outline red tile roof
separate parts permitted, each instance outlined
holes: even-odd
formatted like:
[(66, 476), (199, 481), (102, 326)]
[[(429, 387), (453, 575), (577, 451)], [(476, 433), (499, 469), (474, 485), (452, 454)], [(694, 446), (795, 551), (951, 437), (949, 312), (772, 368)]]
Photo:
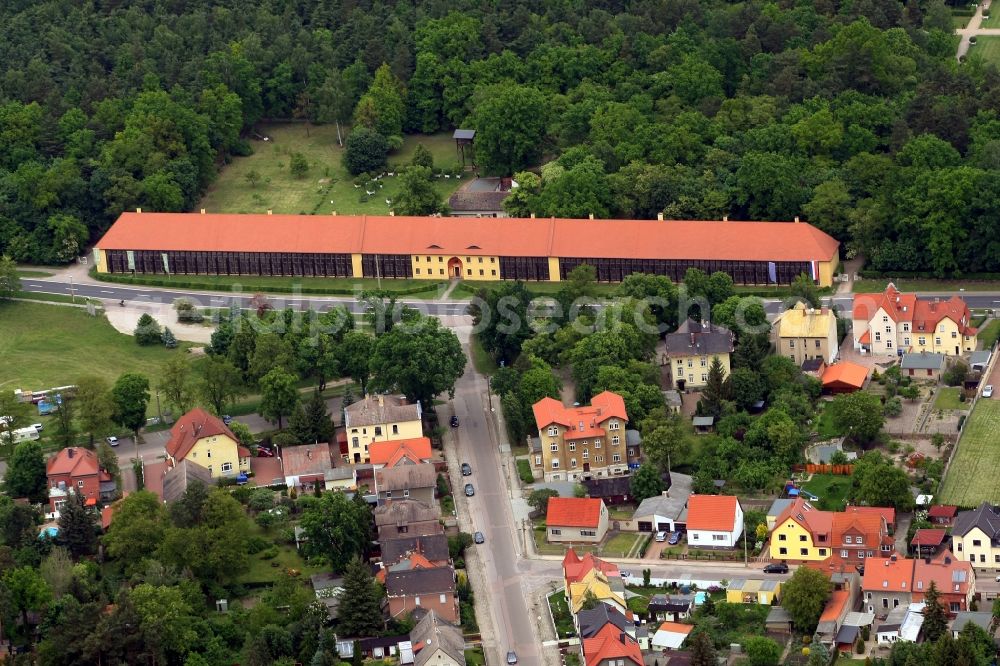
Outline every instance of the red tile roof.
[(332, 469), (334, 465), (331, 455), (329, 444), (323, 443), (281, 447), (280, 452), (283, 473), (286, 477), (322, 474), (327, 470)]
[[(199, 439), (212, 436), (225, 435), (238, 443), (238, 439), (221, 419), (198, 407), (180, 417), (171, 429), (171, 436), (166, 445), (166, 452), (177, 461), (184, 459)], [(249, 457), (249, 451), (242, 446), (238, 446), (240, 457)]]
[(847, 533), (859, 534), (864, 537), (864, 545), (868, 548), (879, 545), (883, 536), (887, 535), (887, 529), (881, 515), (870, 513), (836, 512), (832, 515), (833, 520), (832, 525), (833, 544), (839, 545), (844, 543), (843, 536)]
[(866, 591), (910, 592), (912, 584), (914, 568), (914, 560), (896, 556), (895, 560), (888, 558), (873, 558), (866, 560), (862, 584), (862, 589)]
[(953, 505), (934, 505), (928, 511), (928, 518), (953, 518), (957, 515), (958, 507)]
[(946, 549), (928, 563), (923, 559), (914, 559), (914, 565), (912, 591), (915, 595), (922, 595), (930, 587), (931, 581), (942, 594), (958, 594), (965, 595), (974, 576), (973, 568), (970, 562), (957, 559), (950, 551)]
[(78, 447), (68, 447), (61, 450), (47, 461), (47, 476), (68, 475), (72, 478), (95, 475), (99, 474), (100, 468), (97, 456), (93, 451)]
[(597, 569), (608, 576), (620, 576), (620, 571), (617, 565), (601, 559), (588, 552), (581, 558), (571, 546), (564, 557), (562, 564), (565, 578), (568, 583), (576, 582), (583, 579), (592, 569)]
[(962, 335), (976, 335), (976, 329), (969, 326), (970, 314), (967, 304), (959, 296), (953, 296), (946, 301), (937, 300), (933, 301), (917, 299), (915, 294), (899, 292), (891, 282), (882, 294), (855, 294), (853, 308), (853, 320), (871, 321), (880, 308), (895, 322), (912, 322), (912, 332), (918, 333), (925, 332), (929, 333), (935, 330), (939, 322), (946, 318), (956, 323)]
[(822, 378), (822, 385), (827, 386), (834, 384), (841, 384), (861, 388), (863, 385), (868, 375), (868, 369), (864, 366), (847, 361), (841, 361), (827, 367), (824, 372)]
[(817, 509), (801, 497), (798, 497), (781, 512), (775, 522), (776, 528), (790, 519), (793, 520), (805, 528), (814, 538), (814, 546), (816, 544), (815, 536), (820, 534), (829, 536), (832, 531), (833, 513)]
[(643, 659), (641, 650), (636, 640), (610, 622), (602, 627), (594, 636), (583, 640), (583, 647), (584, 659), (588, 666), (599, 666), (604, 660), (627, 660), (636, 666), (643, 666)]
[(686, 525), (688, 530), (724, 531), (729, 532), (734, 531), (738, 501), (735, 496), (715, 495), (701, 495), (693, 494), (688, 499), (688, 511)]
[(947, 535), (947, 530), (943, 529), (929, 529), (924, 528), (916, 530), (910, 544), (915, 547), (920, 546), (936, 547), (941, 545)]
[(840, 618), (844, 611), (850, 597), (850, 592), (847, 590), (834, 590), (831, 594), (831, 596), (824, 608), (820, 617), (819, 621), (822, 622), (834, 621)]
[(573, 498), (551, 497), (548, 502), (546, 521), (546, 526), (591, 528), (595, 528), (599, 526), (604, 500), (588, 498)]
[(96, 245), (103, 250), (294, 252), (357, 253), (606, 258), (701, 259), (768, 261), (828, 261), (836, 254), (840, 243), (808, 223), (709, 221), (685, 221), (419, 217), (232, 214), (136, 213), (123, 213)]
[(880, 516), (886, 521), (887, 525), (895, 525), (895, 509), (891, 507), (874, 507), (854, 505), (850, 505), (845, 508), (845, 513), (871, 514)]
[[(537, 426), (540, 430), (554, 423), (570, 428), (577, 432), (584, 433), (600, 430), (598, 426), (614, 416), (627, 422), (628, 418), (623, 398), (619, 395), (608, 391), (605, 391), (592, 397), (590, 406), (565, 407), (559, 401), (549, 397), (543, 398), (532, 406)], [(566, 438), (573, 439), (574, 432), (566, 432)], [(583, 429), (579, 428), (582, 421)]]
[(370, 463), (378, 465), (394, 466), (403, 456), (408, 457), (416, 463), (427, 461), (431, 456), (431, 440), (427, 437), (392, 441), (383, 441), (373, 442), (369, 448)]

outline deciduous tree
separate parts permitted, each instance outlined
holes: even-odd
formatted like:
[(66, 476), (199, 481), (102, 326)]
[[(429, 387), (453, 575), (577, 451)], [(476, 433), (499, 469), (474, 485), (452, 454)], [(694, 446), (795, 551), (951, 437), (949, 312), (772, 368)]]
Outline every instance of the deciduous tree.
[(305, 549), (312, 555), (327, 558), (334, 572), (339, 573), (344, 571), (352, 560), (365, 554), (370, 537), (370, 510), (358, 494), (353, 500), (338, 492), (328, 492), (323, 495), (316, 504), (303, 512), (301, 525), (309, 539)]
[(226, 359), (218, 356), (210, 356), (204, 364), (202, 379), (198, 387), (201, 396), (212, 408), (217, 415), (222, 415), (227, 405), (234, 403), (236, 399), (245, 393), (242, 378), (238, 369)]
[(261, 415), (267, 419), (278, 424), (279, 429), (282, 428), (284, 417), (292, 413), (299, 402), (299, 398), (295, 376), (280, 368), (274, 368), (260, 379), (261, 401), (259, 409)]
[(12, 456), (8, 461), (7, 470), (4, 477), (4, 489), (11, 497), (18, 498), (26, 497), (35, 502), (45, 501), (47, 497), (47, 488), (46, 465), (40, 444), (36, 441), (25, 441), (16, 445)]
[(16, 263), (7, 254), (0, 256), (0, 300), (9, 299), (15, 297), (21, 290), (21, 285), (19, 276), (18, 276)]
[(163, 393), (167, 404), (178, 410), (176, 416), (186, 413), (194, 404), (196, 388), (192, 376), (190, 363), (184, 356), (174, 356), (168, 360), (161, 370), (160, 380), (157, 386), (158, 390)]
[(371, 362), (372, 384), (380, 390), (398, 390), (411, 400), (421, 402), (426, 409), (431, 409), (434, 397), (443, 392), (453, 393), (456, 380), (464, 371), (466, 358), (455, 332), (442, 326), (439, 319), (421, 316), (403, 327), (397, 326), (377, 339)]
[(818, 621), (827, 601), (831, 588), (830, 580), (823, 572), (809, 567), (799, 567), (792, 576), (782, 587), (783, 594), (782, 605), (788, 612), (795, 627), (801, 632), (808, 634), (812, 632)]
[(137, 373), (124, 373), (117, 379), (111, 391), (112, 399), (114, 405), (113, 420), (124, 428), (132, 431), (136, 439), (138, 439), (139, 431), (145, 423), (147, 406), (150, 398), (149, 389), (149, 381), (144, 375)]
[(632, 496), (634, 500), (640, 502), (646, 498), (658, 496), (663, 492), (664, 486), (660, 470), (648, 463), (642, 465), (633, 475), (630, 482), (630, 488)]

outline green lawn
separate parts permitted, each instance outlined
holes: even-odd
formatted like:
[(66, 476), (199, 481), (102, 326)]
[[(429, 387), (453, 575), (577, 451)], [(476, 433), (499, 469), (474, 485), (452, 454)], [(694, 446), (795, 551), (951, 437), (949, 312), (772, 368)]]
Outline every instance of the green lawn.
[(991, 321), (979, 332), (978, 337), (983, 349), (990, 349), (995, 343), (998, 337), (1000, 337), (1000, 319)]
[[(920, 292), (957, 292), (960, 288), (970, 292), (1000, 290), (1000, 281), (946, 280), (922, 279), (913, 279), (903, 278), (891, 280), (900, 291), (907, 292), (915, 291)], [(854, 293), (880, 293), (884, 291), (890, 280), (885, 278), (877, 279), (863, 279), (855, 281), (853, 289)], [(1000, 41), (994, 45), (997, 50), (995, 62), (1000, 63)], [(972, 47), (974, 51), (984, 45), (980, 44)], [(983, 38), (978, 39), (995, 39), (1000, 40), (1000, 38)]]
[(976, 44), (970, 46), (969, 52), (969, 56), (978, 55), (986, 62), (1000, 65), (1000, 37), (996, 36), (978, 36)]
[[(982, 28), (1000, 28), (1000, 11), (995, 11), (990, 14), (989, 18), (984, 18), (980, 26)], [(966, 26), (968, 22), (968, 19), (966, 19)]]
[(630, 533), (622, 532), (608, 540), (600, 549), (600, 554), (609, 557), (624, 557), (628, 555), (639, 540), (645, 538), (645, 534)]
[(19, 269), (15, 271), (19, 278), (44, 278), (51, 277), (55, 274), (48, 271), (33, 269)]
[(491, 375), (497, 371), (497, 364), (487, 351), (483, 347), (479, 340), (478, 335), (473, 334), (470, 339), (470, 346), (472, 361), (477, 372), (481, 374)]
[(934, 409), (945, 410), (968, 410), (968, 404), (959, 401), (959, 396), (962, 390), (958, 387), (945, 387), (938, 390), (934, 405)]
[[(276, 557), (268, 559), (262, 557), (268, 550), (250, 556), (250, 569), (238, 579), (240, 583), (272, 583), (276, 581), (286, 572), (290, 570), (295, 570), (299, 572), (299, 578), (305, 583), (312, 574), (322, 571), (324, 567), (309, 566), (299, 554), (294, 545), (282, 544), (276, 544), (278, 552)], [(251, 533), (271, 541), (273, 536), (254, 524)]]
[(134, 277), (126, 275), (112, 275), (93, 272), (90, 274), (97, 279), (118, 283), (237, 292), (245, 294), (258, 291), (270, 293), (317, 293), (354, 295), (365, 291), (380, 290), (397, 293), (412, 298), (436, 298), (442, 294), (448, 283), (431, 280), (401, 279), (372, 279), (304, 277), (231, 276), (181, 275), (166, 276), (162, 275), (146, 275)]
[(464, 653), (466, 661), (466, 666), (485, 666), (486, 662), (482, 647), (478, 647), (473, 649), (466, 649)]
[(985, 399), (979, 401), (969, 417), (939, 494), (939, 501), (966, 507), (974, 507), (984, 501), (1000, 503), (1000, 484), (996, 483), (997, 470), (1000, 466), (1000, 439), (997, 435), (1000, 430), (1000, 400)]
[(562, 638), (574, 635), (575, 631), (572, 615), (570, 612), (564, 593), (560, 590), (548, 596), (548, 601), (558, 636)]
[(816, 474), (801, 488), (820, 498), (819, 503), (825, 510), (839, 510), (843, 509), (848, 492), (851, 486), (851, 478), (847, 476)]
[(167, 350), (161, 346), (141, 347), (131, 337), (117, 332), (103, 316), (90, 317), (84, 309), (32, 303), (0, 303), (0, 360), (0, 389), (40, 389), (71, 384), (84, 375), (98, 375), (112, 382), (124, 371), (139, 371), (156, 381), (159, 367), (173, 356), (180, 354), (191, 344), (181, 342), (176, 350)]
[[(269, 137), (270, 141), (252, 140), (254, 155), (237, 158), (223, 170), (197, 207), (216, 213), (243, 213), (272, 211), (287, 214), (358, 214), (387, 215), (390, 209), (384, 200), (394, 198), (399, 189), (399, 176), (384, 178), (373, 186), (376, 193), (369, 198), (363, 185), (355, 188), (355, 179), (341, 165), (343, 150), (337, 143), (336, 130), (333, 125), (313, 126), (302, 123), (264, 125), (260, 133)], [(435, 157), (435, 167), (447, 169), (457, 168), (455, 145), (449, 132), (426, 136), (416, 135), (405, 137), (403, 148), (397, 153), (389, 156), (390, 170), (394, 171), (409, 162), (418, 144), (422, 143)], [(296, 152), (304, 153), (311, 167), (306, 176), (299, 178), (292, 176), (289, 169), (290, 155)], [(444, 200), (464, 181), (453, 178), (435, 178), (435, 188)], [(246, 180), (246, 174), (252, 170), (260, 174), (262, 181), (253, 186)]]
[(832, 415), (832, 411), (829, 407), (830, 403), (822, 403), (826, 406), (820, 413), (819, 417), (816, 423), (816, 430), (822, 440), (835, 438), (845, 434), (843, 430), (837, 427), (834, 423)]

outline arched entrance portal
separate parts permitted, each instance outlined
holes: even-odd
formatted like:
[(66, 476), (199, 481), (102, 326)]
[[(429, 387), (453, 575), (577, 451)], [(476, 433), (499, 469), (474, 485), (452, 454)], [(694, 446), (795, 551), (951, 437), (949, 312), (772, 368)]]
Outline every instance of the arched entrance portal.
[(452, 257), (447, 263), (449, 277), (457, 278), (461, 278), (463, 265), (461, 260), (456, 257)]

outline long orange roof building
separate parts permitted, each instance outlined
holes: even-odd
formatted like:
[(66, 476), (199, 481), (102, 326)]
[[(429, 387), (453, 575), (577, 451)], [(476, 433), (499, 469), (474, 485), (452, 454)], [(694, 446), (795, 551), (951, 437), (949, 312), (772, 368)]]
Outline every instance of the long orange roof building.
[(327, 215), (213, 214), (129, 212), (121, 215), (95, 247), (98, 272), (282, 275), (440, 279), (456, 277), (475, 280), (522, 279), (557, 281), (581, 262), (596, 266), (599, 280), (616, 281), (633, 272), (653, 272), (679, 280), (689, 267), (728, 272), (739, 283), (788, 283), (803, 271), (823, 286), (831, 285), (838, 261), (838, 241), (805, 222), (675, 221), (649, 220), (590, 220), (547, 218), (475, 218)]

